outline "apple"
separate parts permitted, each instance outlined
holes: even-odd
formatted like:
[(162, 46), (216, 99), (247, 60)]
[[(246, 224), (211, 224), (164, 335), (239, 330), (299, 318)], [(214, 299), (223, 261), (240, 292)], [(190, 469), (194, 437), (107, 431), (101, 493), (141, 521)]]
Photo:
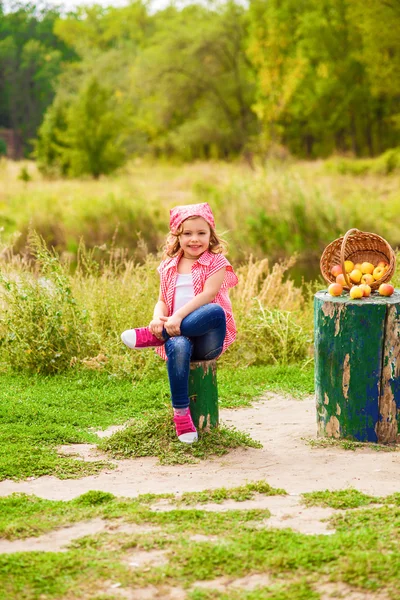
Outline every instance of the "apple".
[(371, 288), (369, 285), (365, 284), (362, 284), (358, 287), (362, 290), (363, 293), (363, 297), (369, 297), (371, 293)]
[(368, 273), (367, 273), (363, 275), (361, 279), (362, 284), (365, 284), (370, 285), (375, 282), (373, 275)]
[(380, 261), (377, 266), (380, 267), (384, 267), (384, 268), (389, 266), (387, 262), (383, 261)]
[(353, 286), (350, 290), (350, 297), (353, 299), (358, 299), (363, 297), (363, 290), (358, 286)]
[(360, 270), (356, 269), (355, 269), (351, 271), (349, 275), (350, 278), (353, 283), (358, 283), (360, 282), (362, 277), (362, 273)]
[(361, 270), (363, 274), (372, 274), (375, 268), (373, 264), (368, 262), (363, 262), (361, 265)]
[(375, 280), (378, 280), (383, 276), (385, 272), (385, 268), (383, 266), (379, 266), (375, 268), (373, 272), (373, 276)]
[(383, 296), (391, 296), (394, 292), (394, 286), (390, 284), (384, 283), (380, 285), (379, 290), (379, 294)]
[(341, 275), (340, 273), (336, 278), (336, 283), (340, 284), (343, 287), (348, 287), (348, 285), (345, 279), (345, 277), (342, 272)]
[(340, 284), (336, 283), (332, 283), (328, 288), (328, 293), (332, 296), (339, 296), (341, 295), (343, 291), (343, 287)]
[(342, 273), (342, 269), (340, 265), (334, 265), (331, 270), (331, 274), (336, 278), (338, 275)]
[(348, 260), (344, 262), (345, 268), (346, 273), (350, 273), (354, 268), (354, 263), (352, 261)]
[(362, 268), (362, 264), (361, 263), (357, 263), (354, 265), (354, 269), (360, 270), (361, 272)]

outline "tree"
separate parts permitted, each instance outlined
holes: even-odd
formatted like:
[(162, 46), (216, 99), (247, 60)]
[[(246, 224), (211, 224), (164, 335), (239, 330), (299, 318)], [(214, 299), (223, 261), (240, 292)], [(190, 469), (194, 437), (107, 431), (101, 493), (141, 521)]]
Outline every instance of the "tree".
[[(395, 137), (388, 127), (382, 127), (382, 120), (387, 123), (387, 117), (395, 111), (394, 105), (382, 88), (380, 98), (374, 91), (375, 83), (369, 74), (375, 57), (367, 48), (364, 24), (371, 12), (377, 17), (377, 5), (383, 11), (389, 11), (383, 0), (371, 0), (367, 9), (365, 2), (349, 0), (252, 0), (250, 10), (249, 56), (257, 71), (257, 101), (255, 108), (262, 121), (264, 133), (267, 139), (275, 138), (287, 145), (295, 154), (313, 157), (327, 155), (336, 150), (351, 151), (356, 155), (375, 154), (395, 144)], [(379, 32), (387, 31), (380, 26)], [(360, 8), (356, 12), (356, 2)], [(399, 0), (387, 0), (393, 3)]]
[(156, 154), (178, 155), (186, 159), (234, 156), (245, 151), (251, 137), (257, 133), (257, 119), (251, 108), (254, 98), (254, 73), (245, 53), (247, 26), (246, 10), (233, 2), (229, 2), (215, 9), (193, 4), (181, 10), (171, 7), (154, 15), (156, 30), (149, 45), (142, 53), (135, 65), (132, 78), (132, 103), (137, 106), (135, 122), (140, 124), (147, 136), (150, 146)]
[(116, 108), (111, 91), (99, 84), (98, 80), (93, 77), (80, 91), (79, 95), (68, 107), (59, 101), (49, 112), (41, 128), (37, 148), (37, 156), (43, 171), (49, 173), (57, 169), (62, 174), (77, 176), (88, 174), (97, 179), (100, 175), (110, 173), (123, 164), (126, 158), (126, 154), (123, 147), (123, 121)]
[(53, 33), (54, 23), (59, 16), (56, 10), (39, 9), (33, 4), (23, 5), (15, 4), (11, 12), (5, 14), (1, 7), (0, 15), (0, 126), (12, 129), (22, 137), (25, 153), (28, 153), (32, 146), (31, 141), (35, 136), (46, 109), (52, 102), (55, 91), (54, 87), (61, 69), (62, 60), (73, 58), (73, 53)]

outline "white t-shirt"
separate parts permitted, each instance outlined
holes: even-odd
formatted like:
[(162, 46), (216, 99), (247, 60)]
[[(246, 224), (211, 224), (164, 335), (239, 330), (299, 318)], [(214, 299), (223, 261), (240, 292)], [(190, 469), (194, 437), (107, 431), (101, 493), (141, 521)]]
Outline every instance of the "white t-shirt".
[(174, 295), (173, 314), (182, 307), (188, 302), (195, 297), (193, 284), (191, 272), (187, 274), (178, 274), (175, 287)]

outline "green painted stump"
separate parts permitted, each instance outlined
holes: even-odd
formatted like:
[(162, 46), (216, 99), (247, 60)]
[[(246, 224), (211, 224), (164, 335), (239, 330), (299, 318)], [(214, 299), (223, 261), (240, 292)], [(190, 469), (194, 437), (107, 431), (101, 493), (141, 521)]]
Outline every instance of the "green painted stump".
[(318, 435), (328, 437), (345, 438), (382, 443), (392, 443), (399, 441), (400, 401), (400, 290), (396, 289), (392, 297), (384, 297), (374, 294), (361, 300), (351, 300), (349, 296), (333, 297), (324, 291), (318, 292), (314, 299), (315, 356), (315, 377)]
[(217, 427), (219, 422), (218, 398), (217, 379), (217, 360), (204, 361), (192, 362), (190, 366), (189, 385), (190, 410), (194, 424), (198, 430), (206, 431), (213, 427)]

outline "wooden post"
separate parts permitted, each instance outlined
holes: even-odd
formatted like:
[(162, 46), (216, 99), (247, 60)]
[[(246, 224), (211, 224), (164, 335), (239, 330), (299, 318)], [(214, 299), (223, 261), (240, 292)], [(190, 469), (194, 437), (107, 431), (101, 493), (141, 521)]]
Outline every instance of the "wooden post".
[(217, 427), (219, 420), (218, 400), (217, 377), (217, 360), (192, 362), (190, 366), (189, 386), (190, 408), (193, 421), (197, 429), (202, 430), (208, 430), (213, 427)]
[(317, 412), (318, 435), (337, 438), (350, 438), (362, 441), (385, 443), (397, 442), (399, 431), (400, 405), (400, 289), (391, 296), (385, 297), (375, 294), (361, 300), (352, 300), (347, 296), (333, 297), (323, 291), (316, 294), (314, 300), (315, 354), (315, 381)]

